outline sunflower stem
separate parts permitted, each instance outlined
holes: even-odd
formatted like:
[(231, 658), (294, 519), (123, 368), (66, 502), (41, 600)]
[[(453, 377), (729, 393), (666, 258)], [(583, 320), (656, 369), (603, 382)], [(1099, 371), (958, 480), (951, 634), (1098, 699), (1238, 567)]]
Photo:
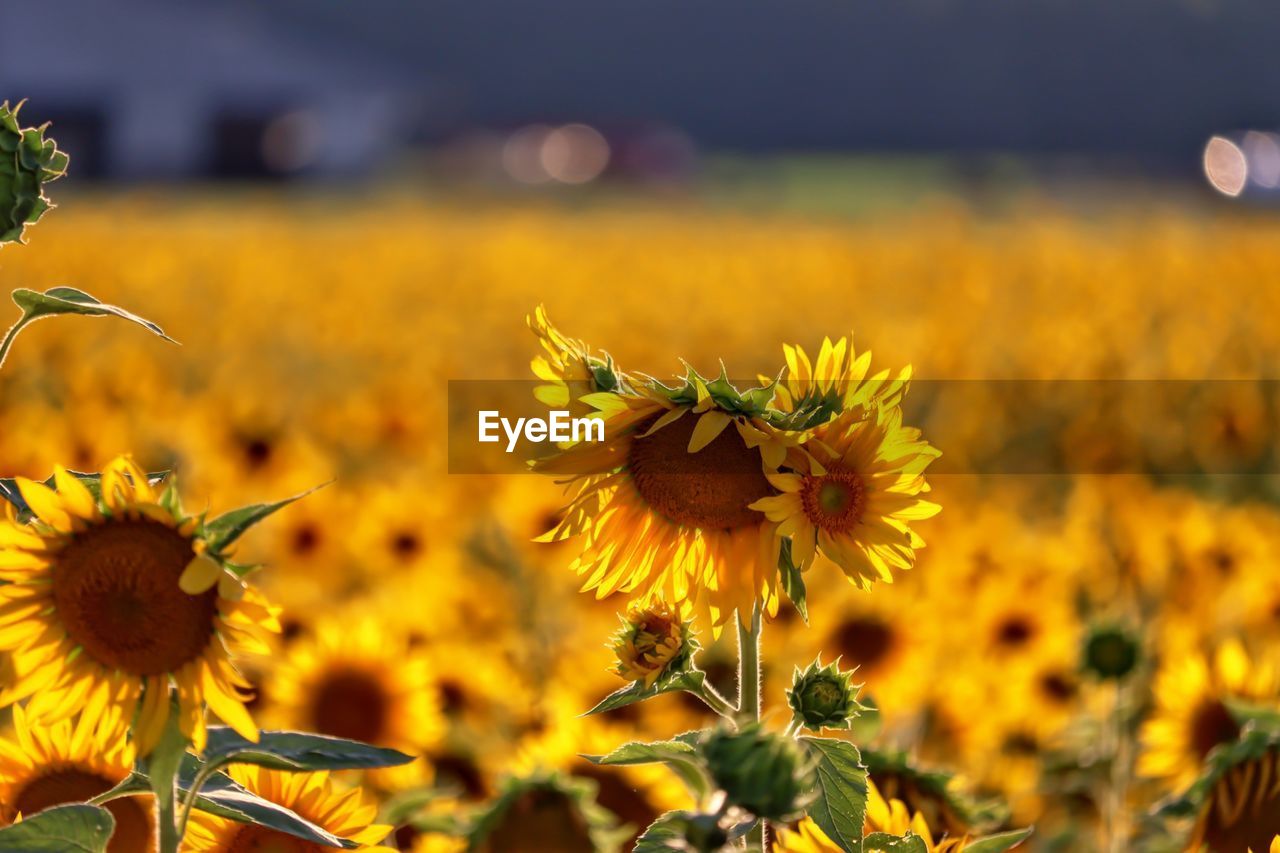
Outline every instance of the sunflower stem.
[(179, 710), (175, 702), (172, 707), (160, 738), (150, 755), (146, 759), (146, 769), (156, 803), (158, 846), (159, 853), (179, 853), (183, 833), (177, 822), (177, 798), (178, 776), (188, 743), (186, 736), (181, 731), (179, 721)]
[(0, 368), (2, 368), (6, 360), (9, 351), (16, 336), (27, 323), (25, 316), (8, 329), (0, 343)]
[(712, 710), (721, 716), (731, 720), (735, 718), (738, 709), (727, 700), (711, 685), (705, 682), (694, 694), (699, 698)]
[[(760, 656), (762, 625), (761, 603), (757, 600), (754, 605), (749, 624), (745, 623), (740, 611), (737, 617), (739, 649), (739, 687), (738, 718), (740, 723), (758, 722), (761, 717), (761, 660)], [(747, 851), (766, 851), (767, 830), (765, 820), (759, 820), (746, 837)]]

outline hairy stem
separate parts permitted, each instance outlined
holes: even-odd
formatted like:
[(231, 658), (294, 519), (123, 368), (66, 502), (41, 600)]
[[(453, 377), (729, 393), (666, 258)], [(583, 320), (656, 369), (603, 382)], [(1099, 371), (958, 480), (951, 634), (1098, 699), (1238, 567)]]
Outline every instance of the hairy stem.
[[(737, 618), (739, 649), (739, 689), (738, 718), (741, 723), (758, 722), (761, 717), (761, 682), (760, 649), (762, 618), (760, 602), (756, 601), (748, 624), (744, 623), (743, 616), (740, 611)], [(760, 820), (746, 837), (747, 851), (767, 851), (767, 829), (765, 821)]]

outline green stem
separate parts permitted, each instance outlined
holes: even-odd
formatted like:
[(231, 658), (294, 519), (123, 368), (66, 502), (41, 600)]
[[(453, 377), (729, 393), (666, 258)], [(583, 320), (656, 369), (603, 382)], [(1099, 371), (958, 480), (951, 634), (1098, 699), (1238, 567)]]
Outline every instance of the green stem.
[(12, 344), (18, 333), (26, 324), (23, 319), (21, 319), (6, 331), (4, 338), (0, 342), (0, 368), (3, 367)]
[(704, 682), (699, 691), (694, 693), (709, 707), (719, 715), (731, 720), (735, 718), (738, 710), (730, 703), (710, 684)]
[[(761, 681), (760, 648), (762, 621), (760, 603), (756, 601), (749, 624), (745, 624), (741, 612), (737, 616), (739, 649), (739, 695), (738, 718), (741, 723), (758, 722), (761, 718)], [(747, 851), (767, 851), (767, 829), (765, 820), (759, 820), (746, 837)]]
[(177, 802), (178, 774), (189, 742), (180, 730), (178, 706), (174, 702), (160, 739), (146, 760), (146, 769), (156, 803), (158, 846), (159, 853), (179, 853), (183, 832), (177, 821)]

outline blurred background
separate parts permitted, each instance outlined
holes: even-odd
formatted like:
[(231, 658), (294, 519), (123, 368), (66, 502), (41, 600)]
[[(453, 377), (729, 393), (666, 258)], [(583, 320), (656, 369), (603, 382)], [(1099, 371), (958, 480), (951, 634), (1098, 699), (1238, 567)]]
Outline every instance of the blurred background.
[(620, 7), (580, 1), (413, 4), (385, 0), (258, 3), (130, 0), (109, 16), (87, 0), (52, 0), (40, 15), (20, 16), (0, 37), (0, 78), (6, 98), (29, 97), (28, 118), (55, 121), (65, 146), (78, 153), (75, 179), (141, 182), (215, 180), (394, 180), (431, 192), (447, 187), (558, 191), (579, 185), (763, 193), (764, 199), (856, 209), (881, 198), (887, 181), (896, 195), (955, 190), (974, 195), (1029, 184), (1072, 193), (1100, 178), (1194, 184), (1204, 179), (1203, 151), (1220, 134), (1231, 146), (1212, 153), (1213, 180), (1229, 191), (1263, 195), (1280, 185), (1280, 147), (1273, 136), (1280, 82), (1270, 35), (1280, 23), (1280, 9), (1250, 0), (1054, 0), (1031, 4), (997, 0), (910, 0), (900, 3), (656, 2)]
[[(732, 376), (776, 375), (785, 342), (816, 351), (823, 337), (848, 334), (885, 369), (912, 363), (923, 380), (996, 379), (909, 411), (944, 455), (933, 484), (942, 515), (917, 527), (929, 544), (913, 572), (866, 595), (821, 565), (809, 577), (811, 628), (787, 608), (765, 632), (767, 711), (780, 726), (791, 667), (842, 654), (881, 711), (855, 734), (882, 790), (924, 815), (936, 838), (1036, 823), (1039, 850), (1180, 850), (1197, 821), (1201, 839), (1230, 835), (1197, 800), (1186, 821), (1151, 818), (1156, 803), (1185, 789), (1241, 736), (1237, 706), (1280, 708), (1274, 656), (1280, 636), (1280, 394), (1280, 195), (1280, 5), (1254, 0), (703, 0), (494, 2), (117, 0), (48, 0), (0, 27), (0, 98), (27, 99), (23, 123), (45, 122), (71, 158), (70, 177), (50, 188), (59, 208), (0, 256), (0, 280), (13, 287), (77, 286), (160, 322), (180, 349), (121, 325), (73, 319), (26, 331), (0, 381), (0, 470), (44, 478), (56, 463), (93, 471), (127, 450), (152, 470), (177, 469), (190, 506), (223, 509), (337, 481), (263, 525), (241, 556), (270, 565), (258, 578), (287, 617), (279, 654), (252, 666), (262, 723), (359, 735), (425, 756), (412, 773), (358, 780), (390, 809), (425, 790), (437, 814), (462, 815), (493, 801), (507, 778), (552, 770), (584, 783), (630, 839), (661, 811), (689, 805), (678, 785), (656, 768), (598, 769), (578, 756), (707, 724), (705, 709), (673, 695), (598, 718), (579, 715), (620, 684), (605, 646), (625, 597), (593, 601), (569, 570), (578, 544), (533, 544), (560, 515), (560, 488), (535, 477), (449, 473), (445, 409), (449, 379), (524, 380), (537, 347), (524, 318), (541, 302), (564, 333), (610, 352), (625, 369), (665, 377), (687, 360), (709, 373), (723, 357)], [(1084, 667), (1082, 645), (1115, 628), (1139, 639), (1138, 666), (1117, 682)], [(733, 650), (703, 627), (704, 666), (713, 682), (733, 692)], [(401, 850), (451, 850), (423, 821), (395, 834)], [(1037, 440), (1036, 466), (982, 466), (983, 458), (1020, 460), (1013, 441)], [(590, 850), (599, 834), (555, 839), (529, 850)], [(1242, 830), (1269, 839), (1280, 803)], [(1020, 382), (1106, 380), (1067, 387)]]

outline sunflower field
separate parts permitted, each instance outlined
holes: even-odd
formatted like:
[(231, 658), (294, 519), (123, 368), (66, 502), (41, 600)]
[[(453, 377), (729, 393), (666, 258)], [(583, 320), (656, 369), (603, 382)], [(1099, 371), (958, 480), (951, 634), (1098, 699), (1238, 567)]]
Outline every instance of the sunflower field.
[[(401, 191), (134, 190), (65, 192), (52, 213), (23, 208), (0, 253), (0, 274), (24, 317), (81, 313), (23, 327), (0, 372), (0, 675), (0, 850), (103, 850), (696, 851), (1266, 851), (1280, 832), (1280, 388), (1268, 381), (1280, 359), (1280, 222), (1263, 212), (1168, 201), (1073, 212), (1031, 196), (995, 214), (943, 199), (885, 215), (827, 218), (612, 196), (581, 208), (542, 199), (425, 201)], [(457, 470), (449, 449), (474, 435), (452, 421), (450, 382), (515, 382), (533, 399), (604, 421), (605, 442), (568, 445), (507, 471)], [(66, 166), (46, 157), (34, 192)]]

